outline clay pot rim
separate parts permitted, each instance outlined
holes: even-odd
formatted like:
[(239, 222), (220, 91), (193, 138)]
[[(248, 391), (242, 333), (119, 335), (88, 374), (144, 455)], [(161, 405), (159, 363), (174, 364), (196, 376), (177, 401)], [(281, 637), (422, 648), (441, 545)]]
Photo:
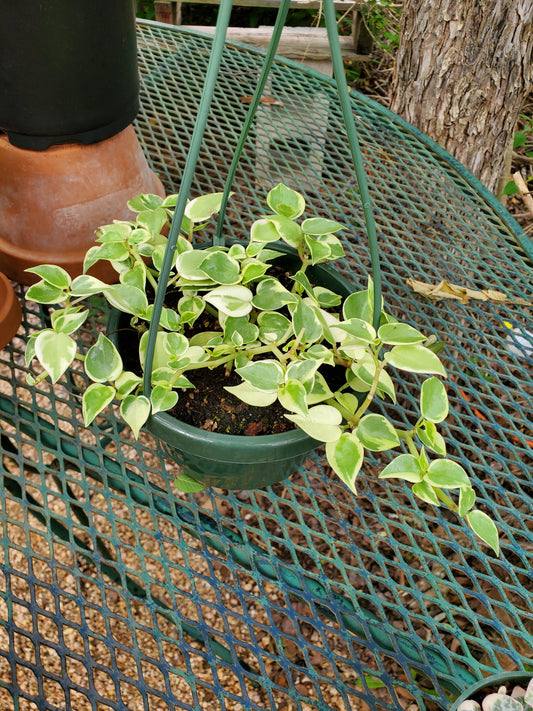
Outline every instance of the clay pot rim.
[[(23, 146), (12, 143), (9, 138), (8, 132), (0, 132), (0, 141), (4, 142), (3, 150), (12, 150), (16, 155), (23, 151), (31, 153), (37, 158), (42, 157), (43, 161), (47, 160), (46, 156), (53, 153), (77, 153), (81, 149), (98, 143), (109, 142), (115, 139), (119, 139), (132, 134), (136, 135), (135, 129), (131, 121), (119, 130), (114, 130), (108, 138), (103, 138), (98, 141), (93, 141), (87, 144), (79, 140), (72, 140), (54, 143), (43, 149), (36, 149)], [(31, 138), (42, 138), (39, 136), (31, 136)]]
[(79, 260), (80, 256), (84, 257), (88, 249), (86, 246), (75, 250), (62, 250), (60, 254), (44, 251), (32, 249), (27, 249), (13, 244), (5, 239), (0, 234), (0, 253), (7, 254), (12, 256), (21, 258), (23, 260), (27, 259), (34, 262), (35, 265), (52, 263), (57, 264), (70, 261), (74, 259)]

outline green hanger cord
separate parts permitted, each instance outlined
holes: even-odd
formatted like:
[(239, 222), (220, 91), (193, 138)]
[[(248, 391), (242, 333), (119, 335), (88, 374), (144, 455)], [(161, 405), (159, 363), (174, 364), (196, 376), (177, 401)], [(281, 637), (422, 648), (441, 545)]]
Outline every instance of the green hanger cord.
[[(177, 241), (193, 179), (219, 71), (232, 7), (232, 0), (221, 0), (209, 62), (197, 116), (184, 169), (177, 202), (169, 234), (149, 329), (143, 385), (144, 394), (149, 396), (151, 389), (151, 374), (158, 328), (169, 276), (174, 260)], [(346, 82), (333, 2), (325, 0), (323, 7), (335, 78), (364, 215), (369, 246), (374, 287), (374, 327), (378, 329), (381, 310), (381, 272), (379, 260), (379, 250), (370, 195), (348, 89)], [(289, 8), (290, 0), (281, 0), (272, 36), (262, 69), (236, 148), (225, 184), (222, 203), (213, 244), (224, 245), (222, 233), (225, 212), (236, 169), (273, 63), (276, 51)]]
[(151, 391), (151, 375), (158, 328), (168, 280), (175, 256), (176, 246), (199, 154), (220, 67), (232, 6), (232, 0), (221, 0), (220, 8), (217, 17), (216, 29), (197, 116), (186, 161), (174, 214), (168, 237), (167, 245), (164, 256), (149, 329), (143, 383), (143, 392), (149, 398)]
[(379, 329), (382, 297), (381, 270), (375, 222), (370, 194), (355, 122), (353, 110), (346, 81), (334, 8), (333, 0), (324, 0), (323, 7), (335, 79), (349, 145), (363, 210), (371, 260), (371, 268), (374, 285), (374, 309), (373, 324), (375, 329)]
[[(357, 183), (361, 199), (370, 253), (372, 274), (374, 283), (374, 328), (378, 329), (380, 320), (382, 296), (381, 273), (379, 254), (379, 248), (371, 199), (348, 88), (346, 82), (333, 1), (324, 0), (323, 7), (335, 79)], [(223, 246), (224, 240), (222, 234), (225, 211), (234, 177), (242, 152), (271, 68), (281, 33), (289, 8), (289, 2), (282, 0), (258, 84), (247, 114), (228, 173), (218, 220), (216, 234), (212, 243)]]
[[(212, 47), (197, 116), (184, 169), (178, 197), (165, 251), (149, 329), (143, 384), (144, 395), (149, 396), (151, 391), (151, 374), (158, 328), (169, 276), (173, 264), (177, 241), (193, 179), (219, 71), (232, 7), (232, 0), (221, 0)], [(254, 117), (272, 64), (289, 8), (290, 0), (282, 0), (277, 15), (276, 22), (263, 70), (245, 121), (236, 153), (237, 159), (240, 155), (251, 124)], [(237, 163), (234, 158), (235, 165), (226, 182), (226, 195), (220, 220), (222, 224), (226, 204)]]
[(222, 232), (226, 207), (236, 171), (249, 131), (256, 114), (274, 59), (284, 25), (287, 17), (290, 4), (290, 0), (281, 0), (271, 38), (263, 64), (261, 73), (248, 110), (228, 173), (224, 188), (221, 206), (219, 213), (216, 233), (213, 240), (214, 245), (224, 245), (225, 241)]

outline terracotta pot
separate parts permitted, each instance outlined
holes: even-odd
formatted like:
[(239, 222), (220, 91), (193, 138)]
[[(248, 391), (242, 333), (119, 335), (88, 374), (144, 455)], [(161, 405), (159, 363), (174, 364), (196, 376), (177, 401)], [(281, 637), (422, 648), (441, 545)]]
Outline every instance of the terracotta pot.
[[(24, 272), (26, 268), (46, 263), (62, 265), (73, 277), (81, 273), (85, 252), (93, 244), (95, 229), (116, 219), (132, 219), (132, 214), (125, 203), (132, 197), (143, 192), (164, 195), (162, 184), (149, 167), (133, 128), (129, 126), (117, 135), (104, 141), (90, 145), (68, 144), (52, 147), (45, 151), (31, 151), (12, 146), (6, 136), (0, 136), (0, 268), (8, 277), (25, 284), (33, 283), (37, 278)], [(98, 265), (90, 272), (102, 278), (117, 278), (116, 272), (110, 268), (104, 271)]]
[(0, 272), (0, 349), (3, 349), (11, 340), (17, 332), (22, 320), (22, 312), (20, 303), (10, 282), (4, 274)]

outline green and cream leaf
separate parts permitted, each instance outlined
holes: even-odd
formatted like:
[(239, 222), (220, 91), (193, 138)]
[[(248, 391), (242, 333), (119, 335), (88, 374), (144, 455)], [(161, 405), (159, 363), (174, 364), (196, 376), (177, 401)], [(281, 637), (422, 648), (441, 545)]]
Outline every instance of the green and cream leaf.
[(364, 460), (364, 448), (362, 444), (354, 433), (342, 433), (338, 439), (326, 443), (326, 454), (327, 460), (333, 470), (339, 477), (357, 495), (356, 484), (356, 479)]
[(225, 390), (238, 398), (242, 401), (254, 407), (266, 407), (272, 405), (277, 399), (277, 390), (269, 391), (262, 390), (255, 388), (246, 381), (235, 386), (226, 386)]
[(421, 388), (420, 404), (422, 417), (433, 423), (438, 423), (444, 421), (448, 415), (449, 409), (448, 398), (444, 384), (435, 376), (424, 381)]
[(54, 331), (64, 333), (68, 335), (73, 333), (79, 329), (86, 320), (89, 314), (89, 310), (78, 307), (73, 309), (60, 309), (53, 312), (51, 318), (52, 327)]
[(400, 454), (385, 467), (379, 475), (379, 479), (398, 478), (413, 483), (418, 483), (423, 481), (423, 472), (421, 471), (416, 457), (411, 454)]
[(425, 479), (430, 485), (441, 488), (471, 488), (471, 483), (467, 474), (463, 467), (456, 462), (448, 459), (439, 459), (430, 463)]
[(303, 221), (301, 225), (302, 230), (306, 234), (318, 236), (336, 232), (344, 228), (343, 225), (333, 220), (319, 217), (320, 218), (309, 218)]
[(69, 367), (76, 356), (77, 348), (75, 341), (67, 334), (50, 330), (45, 330), (40, 333), (35, 340), (35, 355), (50, 378), (53, 383), (56, 383)]
[(196, 493), (205, 490), (205, 485), (182, 471), (174, 481), (174, 483), (178, 491), (185, 493)]
[(137, 287), (126, 284), (117, 284), (106, 288), (105, 293), (107, 299), (112, 306), (123, 312), (142, 317), (148, 308), (148, 300), (145, 292)]
[(85, 426), (87, 426), (112, 402), (115, 396), (115, 388), (109, 385), (105, 385), (98, 383), (92, 383), (85, 391), (82, 398), (82, 413)]
[(102, 292), (109, 288), (109, 285), (97, 278), (86, 274), (76, 277), (72, 282), (70, 292), (74, 297), (84, 297), (94, 295)]
[(30, 286), (26, 294), (27, 299), (43, 304), (54, 304), (59, 303), (65, 300), (66, 294), (65, 290), (59, 287), (52, 285), (42, 280)]
[(309, 408), (307, 415), (286, 415), (287, 418), (296, 424), (311, 437), (319, 441), (325, 442), (334, 441), (338, 439), (342, 433), (341, 427), (342, 417), (338, 409), (332, 406), (319, 404)]
[(117, 400), (122, 400), (134, 390), (142, 384), (142, 378), (130, 371), (123, 371), (115, 381), (116, 394)]
[(85, 370), (90, 379), (96, 382), (103, 383), (107, 381), (113, 381), (119, 377), (123, 370), (123, 366), (121, 357), (117, 349), (110, 339), (100, 333), (96, 343), (87, 351), (84, 363)]
[(413, 484), (412, 490), (414, 494), (424, 502), (437, 507), (440, 505), (440, 501), (438, 497), (434, 488), (429, 483), (425, 481), (421, 481), (421, 482)]
[(68, 289), (71, 283), (71, 278), (67, 271), (59, 266), (47, 264), (25, 269), (27, 270), (24, 271), (37, 275), (47, 284), (62, 290)]
[(444, 438), (438, 431), (435, 424), (430, 421), (425, 421), (417, 427), (416, 431), (417, 435), (424, 446), (439, 455), (445, 457), (446, 455), (446, 444)]
[(218, 192), (200, 196), (187, 203), (185, 210), (185, 216), (195, 224), (207, 221), (212, 215), (219, 212), (222, 202), (223, 196), (223, 192)]
[(266, 244), (271, 242), (275, 242), (279, 240), (279, 234), (274, 224), (268, 220), (263, 218), (255, 221), (252, 225), (250, 232), (250, 237), (253, 242), (258, 242), (262, 244)]
[(297, 380), (288, 380), (288, 382), (281, 386), (278, 391), (278, 398), (282, 406), (287, 410), (291, 412), (306, 416), (308, 411), (307, 399), (307, 392), (303, 384)]
[(398, 368), (409, 372), (434, 374), (446, 377), (446, 372), (440, 360), (437, 355), (427, 348), (419, 344), (403, 345), (394, 346), (389, 352), (385, 354), (384, 359), (390, 364)]
[(280, 183), (270, 191), (267, 196), (267, 203), (270, 208), (279, 215), (284, 216), (292, 220), (301, 216), (305, 209), (305, 201), (302, 195), (296, 191)]
[(303, 234), (299, 225), (287, 217), (280, 215), (274, 216), (267, 216), (267, 218), (274, 226), (278, 234), (278, 239), (281, 239), (292, 247), (296, 249), (301, 245), (303, 238)]
[(499, 555), (499, 539), (498, 530), (493, 520), (484, 512), (475, 509), (468, 513), (465, 518), (468, 524), (477, 536), (478, 536), (488, 545), (492, 548), (496, 555)]
[(209, 254), (200, 264), (200, 269), (214, 282), (218, 284), (231, 285), (239, 283), (241, 277), (240, 272), (240, 265), (238, 261), (234, 259), (224, 252), (218, 251)]
[(147, 230), (151, 236), (155, 236), (159, 235), (167, 223), (168, 217), (166, 210), (162, 207), (156, 207), (152, 209), (143, 210), (138, 213), (137, 219), (137, 223)]
[(355, 431), (356, 434), (363, 446), (371, 451), (386, 451), (401, 444), (395, 429), (389, 421), (383, 415), (377, 414), (368, 414), (361, 419)]
[(270, 359), (263, 360), (252, 362), (243, 367), (236, 369), (236, 372), (253, 387), (265, 391), (274, 391), (283, 383), (285, 375), (285, 371), (278, 361)]
[(157, 385), (153, 389), (150, 397), (152, 414), (162, 411), (167, 411), (172, 409), (178, 402), (178, 393), (173, 390), (170, 390), (161, 385)]
[(209, 293), (204, 296), (205, 300), (223, 313), (229, 316), (239, 317), (247, 315), (252, 309), (253, 292), (243, 285), (234, 285), (232, 286), (220, 286), (211, 290)]
[(128, 395), (122, 402), (120, 406), (120, 412), (122, 417), (132, 430), (137, 440), (140, 430), (149, 417), (151, 408), (150, 401), (145, 395)]
[(381, 326), (378, 331), (378, 336), (386, 345), (407, 345), (421, 343), (427, 338), (416, 329), (410, 325), (398, 322), (391, 323), (387, 323)]

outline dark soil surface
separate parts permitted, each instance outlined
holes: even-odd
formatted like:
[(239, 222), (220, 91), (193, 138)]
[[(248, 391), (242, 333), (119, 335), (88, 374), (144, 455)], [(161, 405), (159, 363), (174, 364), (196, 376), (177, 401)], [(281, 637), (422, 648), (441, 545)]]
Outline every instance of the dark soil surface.
[[(233, 370), (227, 371), (226, 366), (211, 369), (204, 368), (185, 372), (186, 377), (195, 385), (194, 389), (178, 389), (179, 399), (175, 407), (168, 412), (180, 421), (205, 430), (234, 435), (254, 436), (279, 433), (295, 429), (295, 425), (285, 417), (286, 410), (278, 402), (266, 407), (255, 407), (248, 405), (232, 394), (226, 391), (224, 387), (239, 385), (243, 379)], [(120, 351), (126, 368), (142, 376), (138, 355), (138, 336), (136, 330), (125, 328), (119, 334)], [(220, 331), (218, 320), (205, 310), (198, 320), (190, 327), (185, 328), (184, 335), (189, 338), (196, 334), (207, 331)], [(327, 378), (331, 385), (340, 387), (345, 381), (345, 368), (339, 368), (336, 374), (330, 366), (322, 366), (321, 371)], [(269, 275), (275, 276), (289, 290), (293, 283), (288, 273), (274, 263), (269, 270)], [(165, 296), (165, 304), (167, 308), (177, 309), (177, 304), (182, 295), (181, 291), (170, 289)], [(154, 295), (148, 292), (149, 300)]]
[[(294, 429), (294, 425), (284, 417), (285, 409), (277, 402), (267, 407), (252, 407), (225, 390), (225, 386), (233, 386), (242, 382), (242, 378), (233, 370), (227, 374), (225, 367), (219, 367), (211, 370), (206, 368), (185, 373), (189, 380), (195, 385), (194, 389), (181, 389), (177, 391), (179, 395), (178, 404), (168, 413), (181, 421), (204, 430), (215, 431), (226, 434), (253, 436), (264, 434), (274, 434)], [(138, 334), (134, 329), (124, 328), (119, 335), (119, 348), (126, 368), (142, 376), (138, 356)], [(201, 328), (189, 329), (185, 335), (191, 337), (195, 331), (213, 328), (213, 324), (206, 323), (206, 316), (200, 318)]]
[(274, 434), (294, 429), (294, 425), (283, 416), (285, 411), (277, 402), (267, 407), (252, 407), (225, 390), (225, 386), (233, 386), (242, 382), (242, 378), (233, 371), (226, 375), (224, 368), (220, 367), (212, 370), (204, 369), (187, 374), (197, 388), (180, 391), (179, 401), (170, 413), (181, 421), (206, 430), (228, 434), (254, 436), (264, 434)]

